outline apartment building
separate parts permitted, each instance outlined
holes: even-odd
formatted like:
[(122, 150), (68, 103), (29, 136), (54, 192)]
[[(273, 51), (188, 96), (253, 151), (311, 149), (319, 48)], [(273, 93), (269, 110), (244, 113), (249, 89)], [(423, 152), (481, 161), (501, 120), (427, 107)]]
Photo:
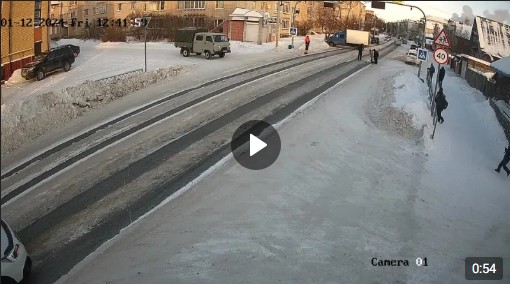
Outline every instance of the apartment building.
[(50, 12), (50, 2), (38, 0), (36, 1), (1, 1), (2, 19), (6, 21), (2, 23), (1, 30), (1, 76), (2, 82), (10, 77), (15, 70), (20, 68), (25, 64), (31, 62), (35, 56), (49, 49), (49, 36), (48, 29), (43, 22), (42, 24), (40, 19), (48, 19)]
[[(215, 26), (219, 26), (230, 17), (236, 8), (240, 8), (268, 13), (273, 21), (277, 19), (278, 4), (280, 4), (280, 34), (288, 37), (295, 10), (299, 10), (299, 14), (295, 14), (295, 21), (312, 21), (314, 13), (320, 7), (324, 7), (324, 1), (51, 1), (61, 3), (55, 6), (55, 15), (59, 15), (70, 23), (72, 18), (76, 18), (76, 22), (87, 22), (92, 25), (97, 25), (99, 19), (108, 19), (109, 23), (120, 20), (122, 25), (124, 25), (123, 19), (134, 13), (141, 14), (165, 14), (188, 17), (197, 26), (203, 25), (206, 18), (213, 19)], [(335, 11), (342, 20), (355, 19), (363, 26), (365, 17), (365, 5), (360, 1), (335, 1)], [(83, 31), (83, 27), (74, 26), (68, 26), (65, 35), (70, 36), (79, 36)]]
[[(52, 1), (54, 9), (54, 15), (71, 23), (71, 19), (75, 18), (77, 22), (87, 22), (91, 25), (97, 25), (99, 19), (108, 19), (110, 22), (120, 20), (124, 26), (123, 20), (133, 13), (142, 14), (165, 14), (188, 17), (198, 26), (204, 22), (206, 17), (213, 19), (216, 26), (229, 19), (229, 15), (233, 13), (236, 8), (240, 8), (264, 12), (268, 12), (275, 20), (277, 16), (277, 3), (281, 2), (280, 25), (282, 35), (289, 34), (292, 16), (291, 12), (297, 1)], [(65, 36), (79, 36), (83, 30), (83, 26), (81, 27), (68, 25), (64, 32)]]

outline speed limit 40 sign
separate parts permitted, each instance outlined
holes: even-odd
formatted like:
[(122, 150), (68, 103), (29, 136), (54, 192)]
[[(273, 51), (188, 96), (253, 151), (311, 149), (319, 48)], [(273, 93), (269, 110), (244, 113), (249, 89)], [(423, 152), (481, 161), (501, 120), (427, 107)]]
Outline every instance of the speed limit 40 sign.
[(443, 64), (447, 63), (448, 59), (448, 54), (445, 50), (441, 48), (437, 48), (434, 52), (433, 56), (435, 61), (439, 64)]

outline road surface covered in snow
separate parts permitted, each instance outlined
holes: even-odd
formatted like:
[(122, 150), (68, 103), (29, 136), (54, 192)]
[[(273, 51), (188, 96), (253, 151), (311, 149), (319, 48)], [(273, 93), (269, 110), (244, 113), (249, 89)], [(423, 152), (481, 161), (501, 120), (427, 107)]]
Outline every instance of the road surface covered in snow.
[[(444, 113), (445, 123), (438, 126), (434, 140), (430, 140), (431, 120), (427, 108), (427, 93), (423, 83), (415, 76), (416, 68), (403, 63), (400, 59), (405, 51), (403, 47), (385, 58), (328, 91), (310, 107), (279, 127), (282, 149), (278, 159), (269, 169), (251, 171), (242, 167), (232, 159), (219, 163), (210, 176), (204, 176), (175, 199), (170, 198), (154, 211), (130, 226), (89, 256), (59, 281), (63, 283), (203, 283), (464, 283), (464, 258), (471, 256), (499, 256), (509, 262), (510, 208), (510, 194), (507, 177), (493, 170), (501, 158), (507, 142), (488, 101), (449, 71), (443, 84), (449, 105)], [(372, 266), (372, 258), (407, 260), (410, 266), (388, 267)], [(417, 257), (427, 258), (428, 266), (416, 267)], [(509, 270), (505, 270), (504, 279), (510, 277)]]

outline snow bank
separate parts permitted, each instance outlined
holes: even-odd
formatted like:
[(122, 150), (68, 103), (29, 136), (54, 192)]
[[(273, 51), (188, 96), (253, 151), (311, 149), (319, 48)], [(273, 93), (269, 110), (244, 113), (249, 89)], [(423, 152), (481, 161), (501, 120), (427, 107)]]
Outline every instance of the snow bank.
[(107, 103), (153, 84), (192, 70), (195, 66), (178, 66), (162, 69), (141, 74), (136, 74), (120, 79), (112, 78), (108, 80), (92, 81), (87, 81), (79, 85), (45, 93), (34, 97), (28, 97), (24, 100), (19, 100), (9, 104), (2, 105), (1, 118), (1, 155), (3, 156), (45, 133), (63, 126), (71, 120), (83, 114), (91, 109), (98, 108)]
[(377, 85), (382, 86), (366, 101), (365, 108), (368, 117), (377, 127), (391, 134), (399, 136), (407, 139), (418, 140), (423, 137), (423, 130), (427, 123), (431, 120), (426, 101), (427, 91), (422, 85), (424, 85), (417, 76), (409, 73), (403, 73), (403, 71), (381, 79)]
[(22, 77), (21, 74), (21, 69), (16, 69), (11, 76), (5, 83), (7, 85), (11, 85), (26, 82), (27, 80)]
[(428, 92), (427, 88), (423, 83), (415, 74), (405, 73), (396, 77), (394, 86), (396, 90), (395, 93), (395, 101), (392, 105), (397, 108), (400, 108), (412, 116), (413, 125), (418, 129), (423, 128), (430, 120), (430, 112), (427, 107), (427, 102), (428, 98), (427, 93)]

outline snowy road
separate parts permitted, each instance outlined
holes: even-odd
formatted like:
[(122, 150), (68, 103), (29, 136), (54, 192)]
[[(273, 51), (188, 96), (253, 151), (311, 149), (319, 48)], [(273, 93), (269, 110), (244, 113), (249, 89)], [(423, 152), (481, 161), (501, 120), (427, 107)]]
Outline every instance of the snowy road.
[[(242, 88), (232, 88), (240, 82), (220, 82), (202, 87), (173, 101), (166, 102), (137, 117), (106, 128), (93, 134), (88, 141), (73, 141), (73, 148), (60, 149), (42, 161), (36, 162), (25, 168), (25, 173), (11, 176), (2, 181), (2, 215), (19, 233), (34, 258), (34, 278), (39, 283), (51, 282), (64, 273), (83, 257), (128, 224), (177, 190), (184, 183), (226, 154), (230, 138), (234, 130), (246, 120), (267, 118), (272, 124), (368, 63), (353, 60), (355, 52), (349, 51), (305, 63), (279, 67), (285, 70), (240, 76), (236, 80), (247, 81)], [(142, 128), (143, 123), (159, 118), (149, 123), (151, 127), (109, 144), (107, 149), (101, 144), (108, 139), (133, 127)], [(33, 175), (50, 171), (56, 164), (65, 173), (39, 184), (44, 178)], [(102, 146), (98, 152), (102, 154), (83, 158), (83, 154), (91, 144)], [(65, 159), (77, 157), (80, 166), (72, 167)], [(253, 79), (252, 75), (267, 77), (263, 80)], [(230, 86), (228, 90), (218, 91), (223, 88), (222, 83)], [(162, 114), (168, 116), (168, 120), (162, 121)], [(212, 100), (204, 100), (205, 96)]]
[[(401, 73), (415, 73), (417, 69), (397, 60), (383, 59), (379, 65), (373, 65), (354, 78), (330, 90), (306, 111), (280, 128), (282, 151), (276, 163), (262, 171), (250, 171), (231, 160), (183, 194), (134, 224), (100, 248), (61, 279), (62, 283), (366, 283), (469, 283), (464, 278), (464, 258), (471, 256), (501, 256), (507, 264), (510, 260), (510, 216), (508, 178), (492, 171), (506, 142), (503, 133), (486, 101), (463, 81), (448, 72), (444, 84), (450, 105), (445, 114), (445, 124), (440, 125), (434, 141), (420, 139), (422, 132), (412, 126), (420, 122), (420, 104), (412, 101), (414, 97), (426, 94), (418, 78)], [(372, 265), (372, 258), (408, 260), (410, 266), (380, 267)], [(390, 106), (395, 100), (406, 109), (417, 111), (412, 119)], [(428, 266), (416, 267), (415, 261), (418, 257), (427, 258)], [(504, 280), (510, 277), (509, 269), (505, 269)], [(393, 52), (393, 59), (402, 56)]]

